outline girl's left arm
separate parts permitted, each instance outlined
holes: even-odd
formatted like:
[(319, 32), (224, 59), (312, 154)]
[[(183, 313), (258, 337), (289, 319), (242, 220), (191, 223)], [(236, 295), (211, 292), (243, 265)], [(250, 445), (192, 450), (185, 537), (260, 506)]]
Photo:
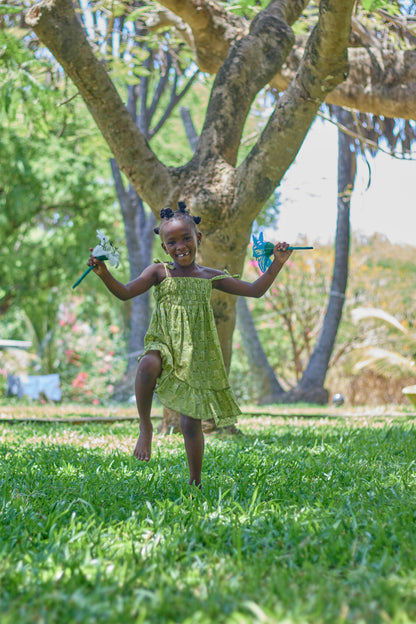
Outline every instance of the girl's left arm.
[(261, 275), (258, 279), (253, 282), (248, 282), (231, 277), (232, 276), (212, 282), (213, 288), (232, 294), (242, 296), (258, 298), (264, 295), (272, 284), (285, 263), (293, 252), (288, 250), (288, 243), (276, 243), (273, 251), (274, 257), (272, 264), (268, 268), (266, 272)]

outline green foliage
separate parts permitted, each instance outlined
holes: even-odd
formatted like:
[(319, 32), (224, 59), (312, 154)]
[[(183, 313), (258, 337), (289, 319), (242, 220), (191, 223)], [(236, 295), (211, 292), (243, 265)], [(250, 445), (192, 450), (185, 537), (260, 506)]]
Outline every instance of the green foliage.
[[(399, 9), (398, 5), (399, 3), (392, 3), (387, 0), (361, 0), (362, 7), (367, 11), (376, 11), (379, 9), (385, 9), (393, 13), (397, 13)], [(396, 6), (391, 5), (393, 4)]]
[[(97, 400), (109, 395), (116, 376), (122, 369), (122, 345), (127, 335), (128, 305), (121, 310), (92, 276), (74, 294), (69, 288), (85, 268), (89, 248), (96, 243), (95, 229), (101, 229), (121, 242), (124, 237), (119, 210), (114, 208), (115, 191), (110, 183), (109, 152), (80, 99), (73, 97), (73, 91), (49, 56), (43, 58), (40, 50), (35, 56), (20, 31), (11, 28), (0, 31), (0, 119), (3, 129), (0, 135), (0, 166), (2, 173), (0, 201), (0, 261), (5, 269), (0, 285), (0, 311), (2, 315), (2, 337), (31, 340), (38, 357), (22, 370), (19, 364), (4, 367), (2, 372), (60, 373), (65, 397), (77, 400), (89, 393)], [(134, 74), (147, 75), (149, 92), (155, 89), (160, 72), (149, 73), (144, 64), (152, 54), (163, 75), (164, 49), (157, 50), (155, 35), (150, 35), (132, 50), (127, 40), (121, 40), (117, 54), (104, 54), (113, 78), (123, 93), (126, 89), (126, 75), (120, 71), (121, 58), (126, 51), (135, 56)], [(191, 155), (178, 113), (154, 140), (155, 150), (162, 153), (164, 161), (177, 166)], [(105, 11), (108, 42), (117, 26), (113, 19), (130, 10), (126, 3), (108, 3), (93, 6), (93, 17), (102, 20)], [(85, 327), (92, 308), (100, 323), (90, 322), (90, 335), (78, 335), (60, 326), (62, 310), (75, 308), (79, 327)], [(186, 54), (180, 49), (175, 57), (175, 67), (186, 66)], [(182, 89), (188, 78), (179, 73), (177, 87)], [(111, 360), (111, 371), (98, 359), (104, 355)], [(162, 98), (162, 109), (170, 100), (169, 88)], [(128, 279), (127, 252), (121, 272)], [(120, 330), (116, 336), (107, 331), (105, 323)], [(103, 33), (96, 28), (102, 51)], [(200, 99), (193, 99), (200, 112)], [(198, 96), (205, 90), (201, 81)], [(9, 261), (12, 248), (14, 263)], [(66, 350), (61, 346), (69, 341)]]
[(395, 272), (402, 274), (409, 274), (416, 273), (416, 264), (408, 260), (404, 261), (400, 261), (393, 257), (387, 257), (378, 259), (377, 264), (380, 268)]
[(239, 404), (250, 404), (255, 403), (258, 397), (258, 390), (254, 376), (251, 374), (250, 367), (247, 356), (243, 348), (241, 335), (237, 327), (233, 334), (233, 350), (229, 376), (230, 384)]
[(122, 303), (115, 301), (104, 291), (96, 276), (92, 275), (77, 295), (62, 301), (53, 324), (55, 356), (53, 371), (60, 373), (63, 400), (74, 402), (90, 401), (94, 404), (103, 404), (111, 398), (115, 385), (125, 370), (125, 341), (127, 329), (121, 310)]
[(0, 15), (9, 15), (14, 14), (21, 13), (23, 7), (19, 7), (12, 4), (3, 4), (1, 5), (0, 6)]
[(2, 425), (0, 501), (0, 570), (2, 623), (59, 622), (139, 622), (150, 624), (164, 622), (238, 624), (318, 622), (322, 624), (389, 621), (398, 624), (416, 620), (414, 561), (416, 557), (415, 514), (414, 426), (399, 420), (384, 426), (356, 428), (346, 426), (262, 427), (261, 433), (248, 426), (245, 437), (225, 440), (211, 439), (206, 449), (202, 492), (185, 485), (187, 471), (182, 439), (170, 436), (160, 439), (154, 459), (141, 465), (130, 454), (138, 426), (114, 425), (85, 425), (74, 431), (63, 425)]
[[(113, 199), (113, 191), (104, 181), (97, 178), (97, 171), (92, 168), (90, 158), (74, 153), (74, 142), (61, 140), (53, 136), (47, 141), (34, 138), (25, 140), (13, 132), (3, 137), (0, 152), (3, 176), (3, 191), (0, 197), (0, 218), (2, 225), (0, 237), (0, 259), (3, 269), (0, 291), (0, 298), (8, 302), (7, 310), (12, 314), (12, 307), (19, 308), (29, 320), (38, 346), (53, 329), (59, 304), (65, 291), (70, 292), (70, 285), (85, 266), (89, 248), (96, 243), (95, 228), (108, 228), (109, 216), (114, 224), (110, 210)], [(13, 262), (9, 262), (11, 249), (13, 254)], [(80, 262), (80, 254), (85, 258)], [(21, 332), (25, 331), (23, 324)]]
[[(102, 229), (117, 237), (121, 235), (118, 212), (114, 213), (114, 190), (109, 180), (108, 150), (81, 102), (73, 99), (61, 106), (56, 106), (63, 98), (65, 82), (60, 85), (63, 90), (59, 91), (45, 81), (46, 77), (55, 75), (49, 61), (39, 61), (23, 43), (9, 31), (0, 31), (2, 54), (0, 61), (0, 168), (2, 172), (0, 194), (0, 262), (2, 266), (2, 278), (0, 282), (0, 308), (3, 338), (30, 339), (39, 358), (27, 372), (47, 373), (58, 370), (61, 357), (56, 343), (59, 306), (71, 296), (70, 286), (85, 267), (90, 248), (97, 242), (95, 229)], [(62, 77), (58, 72), (57, 85)], [(11, 83), (13, 87), (8, 98)]]
[(226, 10), (237, 15), (243, 16), (250, 19), (253, 19), (257, 13), (268, 5), (268, 2), (265, 0), (258, 0), (254, 2), (251, 0), (233, 0), (220, 2), (218, 3)]
[(57, 114), (56, 108), (58, 93), (54, 87), (55, 77), (56, 75), (50, 60), (39, 58), (28, 48), (20, 37), (15, 35), (12, 30), (0, 29), (0, 112), (6, 115), (2, 122), (8, 125), (24, 114), (26, 125), (26, 133), (36, 127), (36, 131), (48, 134), (49, 130), (48, 124), (55, 119), (63, 118), (63, 111)]

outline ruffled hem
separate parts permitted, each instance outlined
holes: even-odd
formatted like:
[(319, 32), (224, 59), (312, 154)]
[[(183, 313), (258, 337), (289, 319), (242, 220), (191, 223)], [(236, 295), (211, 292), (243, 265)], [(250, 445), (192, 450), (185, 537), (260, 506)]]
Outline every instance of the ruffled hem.
[(225, 387), (218, 389), (204, 388), (202, 380), (200, 386), (195, 387), (176, 376), (172, 364), (172, 357), (167, 347), (163, 343), (151, 342), (146, 345), (145, 351), (139, 356), (139, 361), (149, 350), (156, 350), (161, 353), (162, 361), (162, 373), (156, 384), (155, 392), (160, 402), (166, 407), (193, 418), (203, 420), (214, 420), (216, 425), (220, 427), (228, 426), (236, 423), (241, 411), (237, 403), (231, 387)]
[(241, 411), (237, 404), (231, 388), (226, 388), (219, 390), (214, 390), (198, 388), (197, 389), (191, 386), (171, 373), (162, 379), (156, 386), (155, 392), (160, 402), (166, 407), (193, 418), (203, 420), (214, 420), (216, 425), (220, 427), (228, 426), (236, 423)]

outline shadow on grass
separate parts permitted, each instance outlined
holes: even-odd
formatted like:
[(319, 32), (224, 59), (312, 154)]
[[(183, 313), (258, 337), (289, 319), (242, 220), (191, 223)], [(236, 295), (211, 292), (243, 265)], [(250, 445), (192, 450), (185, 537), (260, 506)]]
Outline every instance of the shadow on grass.
[[(203, 476), (204, 485), (202, 496), (207, 503), (215, 505), (226, 489), (229, 497), (241, 505), (249, 504), (255, 489), (258, 500), (284, 502), (288, 504), (329, 504), (346, 496), (363, 498), (369, 503), (380, 496), (383, 505), (400, 493), (401, 500), (408, 495), (413, 500), (413, 490), (415, 429), (406, 425), (396, 425), (382, 429), (282, 428), (267, 432), (209, 440), (205, 452)], [(141, 507), (165, 500), (178, 501), (191, 490), (187, 485), (187, 466), (181, 437), (177, 436), (166, 453), (162, 445), (156, 449), (150, 462), (138, 462), (132, 455), (116, 451), (108, 453), (101, 449), (87, 449), (69, 444), (28, 444), (0, 446), (3, 497), (20, 503), (24, 499), (28, 507), (41, 510), (44, 515), (57, 506), (83, 510), (88, 515), (95, 514), (101, 521), (118, 522), (139, 511)]]
[(28, 608), (28, 622), (46, 603), (56, 619), (67, 615), (66, 621), (95, 621), (186, 622), (277, 622), (289, 617), (287, 621), (344, 622), (353, 621), (380, 622), (386, 615), (397, 623), (416, 616), (416, 602), (413, 585), (416, 554), (416, 521), (415, 429), (407, 425), (395, 425), (384, 428), (283, 428), (228, 439), (210, 438), (205, 452), (203, 492), (187, 487), (187, 468), (181, 437), (159, 447), (150, 463), (142, 464), (126, 453), (83, 448), (66, 444), (4, 444), (0, 447), (2, 511), (0, 546), (4, 563), (2, 575), (3, 608), (22, 623), (21, 590), (25, 586), (34, 605)]

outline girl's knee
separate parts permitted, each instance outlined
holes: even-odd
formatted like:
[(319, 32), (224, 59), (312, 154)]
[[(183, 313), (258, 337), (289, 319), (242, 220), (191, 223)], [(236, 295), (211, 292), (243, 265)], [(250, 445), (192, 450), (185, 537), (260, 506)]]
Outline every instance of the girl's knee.
[(136, 383), (141, 382), (146, 383), (155, 382), (158, 377), (160, 376), (162, 368), (161, 356), (160, 356), (159, 352), (153, 351), (155, 352), (149, 352), (140, 360), (137, 371), (136, 378)]

